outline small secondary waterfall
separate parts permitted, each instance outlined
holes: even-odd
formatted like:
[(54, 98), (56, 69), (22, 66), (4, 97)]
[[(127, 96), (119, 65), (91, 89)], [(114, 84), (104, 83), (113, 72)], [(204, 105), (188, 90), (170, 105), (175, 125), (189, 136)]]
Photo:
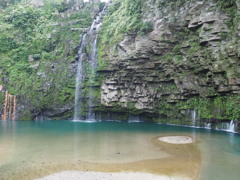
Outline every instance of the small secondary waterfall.
[(74, 120), (80, 120), (81, 118), (81, 106), (83, 82), (85, 78), (85, 72), (84, 61), (88, 60), (88, 61), (90, 68), (89, 79), (90, 83), (89, 88), (89, 97), (88, 110), (87, 119), (93, 120), (95, 119), (95, 115), (93, 112), (93, 104), (94, 98), (93, 94), (94, 82), (98, 65), (97, 50), (97, 36), (102, 24), (102, 18), (106, 12), (107, 8), (107, 4), (102, 11), (98, 14), (88, 31), (84, 34), (82, 39), (78, 53), (78, 64), (76, 78), (76, 86), (75, 97), (74, 116)]
[(128, 122), (131, 123), (137, 122), (141, 122), (140, 119), (139, 115), (129, 115)]
[(190, 114), (191, 112), (191, 116), (192, 126), (196, 126), (196, 110), (191, 110)]
[(233, 120), (229, 122), (223, 122), (217, 125), (216, 125), (215, 129), (217, 130), (221, 130), (231, 132), (235, 132), (235, 124)]
[(203, 126), (207, 129), (211, 129), (211, 123), (205, 122), (204, 125), (206, 126)]
[(234, 121), (230, 121), (230, 123), (226, 123), (226, 126), (223, 128), (221, 129), (231, 132), (235, 132), (235, 126)]
[(231, 121), (228, 128), (228, 131), (233, 132), (235, 132), (235, 125), (233, 121)]

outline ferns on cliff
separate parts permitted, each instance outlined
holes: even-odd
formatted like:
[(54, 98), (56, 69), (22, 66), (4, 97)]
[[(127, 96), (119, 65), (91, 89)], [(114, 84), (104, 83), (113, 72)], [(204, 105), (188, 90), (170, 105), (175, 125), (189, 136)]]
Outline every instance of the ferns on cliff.
[[(108, 14), (104, 20), (102, 29), (100, 33), (99, 39), (100, 39), (99, 43), (99, 47), (100, 51), (102, 51), (108, 47), (106, 47), (101, 47), (103, 44), (108, 46), (109, 47), (115, 47), (116, 44), (121, 41), (124, 35), (127, 34), (143, 34), (148, 32), (152, 30), (152, 27), (150, 23), (143, 21), (142, 16), (143, 4), (144, 0), (128, 0), (120, 1), (122, 0), (117, 0), (109, 7)], [(102, 54), (101, 52), (99, 53)]]

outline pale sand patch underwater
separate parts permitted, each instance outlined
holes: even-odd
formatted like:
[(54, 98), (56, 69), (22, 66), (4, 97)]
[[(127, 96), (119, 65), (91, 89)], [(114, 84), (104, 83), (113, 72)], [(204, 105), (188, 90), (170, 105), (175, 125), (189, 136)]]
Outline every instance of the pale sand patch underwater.
[(113, 180), (157, 180), (188, 180), (190, 179), (186, 177), (158, 175), (156, 175), (147, 173), (133, 172), (123, 172), (115, 173), (97, 172), (93, 172), (75, 171), (62, 171), (64, 172), (60, 172), (35, 180), (67, 180), (65, 179), (77, 180), (81, 179), (88, 180)]
[(162, 137), (159, 137), (158, 140), (161, 141), (172, 144), (188, 144), (193, 143), (193, 139), (191, 137), (187, 136), (166, 136)]

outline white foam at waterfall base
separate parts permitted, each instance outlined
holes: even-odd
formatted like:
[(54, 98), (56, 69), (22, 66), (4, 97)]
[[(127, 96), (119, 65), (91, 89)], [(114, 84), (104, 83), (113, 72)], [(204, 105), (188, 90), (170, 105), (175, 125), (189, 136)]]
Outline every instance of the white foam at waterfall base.
[(86, 123), (94, 123), (98, 121), (93, 120), (72, 120), (72, 122)]

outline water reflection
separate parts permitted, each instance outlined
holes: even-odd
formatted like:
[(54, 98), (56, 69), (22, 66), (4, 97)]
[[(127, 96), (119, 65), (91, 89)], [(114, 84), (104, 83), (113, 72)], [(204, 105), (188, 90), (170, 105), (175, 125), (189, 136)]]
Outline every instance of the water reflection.
[(10, 157), (12, 152), (15, 145), (16, 135), (16, 121), (12, 121), (4, 120), (2, 121), (0, 121), (0, 156), (0, 165), (1, 165), (7, 162), (9, 158)]
[(229, 133), (228, 136), (228, 141), (229, 143), (227, 147), (228, 151), (229, 152), (240, 155), (240, 143), (239, 139), (240, 139), (239, 135), (234, 133)]

